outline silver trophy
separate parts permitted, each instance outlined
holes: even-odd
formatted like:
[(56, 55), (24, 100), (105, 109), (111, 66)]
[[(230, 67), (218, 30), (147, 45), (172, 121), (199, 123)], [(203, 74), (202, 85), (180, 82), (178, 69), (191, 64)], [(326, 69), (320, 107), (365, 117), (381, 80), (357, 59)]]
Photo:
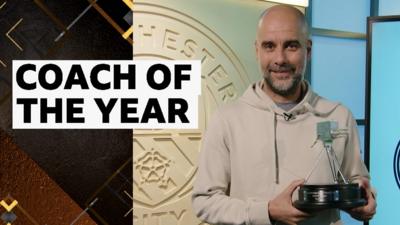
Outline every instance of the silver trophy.
[(294, 202), (294, 206), (299, 209), (305, 211), (314, 211), (331, 208), (347, 209), (365, 205), (366, 203), (364, 190), (358, 186), (358, 184), (349, 183), (348, 179), (345, 178), (342, 172), (336, 155), (332, 146), (333, 138), (346, 132), (347, 131), (338, 129), (338, 124), (334, 121), (317, 122), (317, 141), (322, 141), (329, 163), (332, 174), (333, 182), (332, 184), (306, 184), (309, 177), (316, 167), (317, 163), (307, 177), (305, 184), (301, 185), (298, 192), (299, 199)]

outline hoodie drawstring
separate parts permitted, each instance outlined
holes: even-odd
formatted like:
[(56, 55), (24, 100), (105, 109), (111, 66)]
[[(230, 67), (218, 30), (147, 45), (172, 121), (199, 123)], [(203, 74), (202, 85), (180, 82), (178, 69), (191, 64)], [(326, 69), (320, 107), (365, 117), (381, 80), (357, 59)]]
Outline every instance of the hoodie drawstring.
[(274, 139), (274, 144), (275, 162), (275, 183), (278, 184), (279, 184), (279, 160), (277, 144), (277, 115), (278, 114), (274, 113), (274, 133), (273, 131)]

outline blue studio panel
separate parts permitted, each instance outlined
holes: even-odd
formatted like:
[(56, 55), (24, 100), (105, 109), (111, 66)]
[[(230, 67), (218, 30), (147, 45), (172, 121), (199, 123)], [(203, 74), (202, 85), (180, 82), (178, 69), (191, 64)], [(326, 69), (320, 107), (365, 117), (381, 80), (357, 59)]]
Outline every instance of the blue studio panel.
[(389, 15), (400, 15), (400, 1), (398, 0), (379, 0), (379, 12), (378, 12), (380, 16)]
[(363, 40), (345, 39), (317, 36), (313, 36), (312, 65), (311, 79), (314, 90), (322, 96), (332, 100), (341, 102), (351, 110), (355, 119), (364, 119), (365, 77), (365, 62), (366, 42)]
[(369, 15), (370, 11), (370, 1), (364, 0), (350, 0), (352, 1), (344, 0), (327, 1), (321, 0), (313, 0), (312, 3), (312, 27), (317, 28), (355, 32), (364, 33), (366, 32), (366, 19)]
[(397, 146), (400, 140), (400, 71), (398, 68), (400, 56), (400, 46), (398, 43), (400, 35), (400, 22), (374, 22), (372, 29), (372, 46), (371, 69), (371, 86), (370, 143), (370, 169), (373, 183), (378, 192), (378, 208), (376, 216), (370, 223), (372, 225), (394, 225), (399, 224), (400, 218), (399, 210), (400, 194), (400, 188), (398, 175), (400, 167), (396, 153)]

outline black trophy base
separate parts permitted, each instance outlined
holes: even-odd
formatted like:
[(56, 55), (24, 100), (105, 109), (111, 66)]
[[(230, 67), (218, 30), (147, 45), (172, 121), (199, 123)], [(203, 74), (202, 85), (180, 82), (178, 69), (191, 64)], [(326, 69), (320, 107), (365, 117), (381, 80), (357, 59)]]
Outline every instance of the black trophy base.
[(299, 191), (299, 200), (295, 201), (294, 204), (295, 207), (303, 211), (317, 211), (327, 209), (337, 208), (342, 209), (348, 209), (357, 207), (365, 205), (366, 203), (364, 191), (356, 184), (330, 184), (326, 185), (301, 185)]

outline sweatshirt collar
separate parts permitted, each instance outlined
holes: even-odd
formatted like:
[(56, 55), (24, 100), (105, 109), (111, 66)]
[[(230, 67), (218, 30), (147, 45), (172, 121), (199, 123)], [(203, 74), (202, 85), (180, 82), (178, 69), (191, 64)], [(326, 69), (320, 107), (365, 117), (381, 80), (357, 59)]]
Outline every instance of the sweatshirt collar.
[(304, 80), (303, 79), (302, 83), (305, 87), (306, 92), (303, 98), (297, 105), (287, 112), (282, 109), (276, 105), (274, 101), (262, 90), (263, 79), (255, 83), (251, 84), (240, 99), (243, 102), (251, 106), (259, 109), (273, 112), (279, 115), (285, 116), (285, 114), (290, 114), (294, 116), (293, 118), (297, 115), (308, 113), (314, 114), (316, 116), (320, 116), (325, 117), (331, 113), (339, 104), (334, 102), (331, 103), (318, 101), (321, 97), (316, 94), (312, 89), (308, 81)]
[(308, 111), (306, 107), (304, 106), (306, 102), (307, 103), (311, 105), (317, 96), (312, 91), (308, 82), (304, 80), (303, 80), (301, 84), (303, 89), (306, 93), (302, 93), (302, 99), (297, 103), (295, 107), (288, 111), (287, 112), (281, 108), (277, 106), (277, 104), (264, 92), (262, 88), (264, 84), (264, 80), (261, 80), (254, 84), (253, 85), (253, 90), (255, 93), (257, 97), (258, 95), (259, 100), (254, 102), (254, 106), (273, 111), (278, 114), (290, 113), (295, 114), (302, 114)]

